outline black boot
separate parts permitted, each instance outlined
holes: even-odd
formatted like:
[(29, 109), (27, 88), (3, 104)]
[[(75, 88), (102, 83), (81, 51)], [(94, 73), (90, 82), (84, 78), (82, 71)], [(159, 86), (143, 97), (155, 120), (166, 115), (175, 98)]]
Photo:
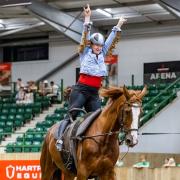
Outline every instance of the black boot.
[(66, 128), (70, 121), (68, 120), (70, 119), (65, 119), (61, 122), (61, 126), (59, 131), (58, 134), (60, 138), (56, 141), (56, 147), (58, 151), (62, 151), (63, 143), (63, 139), (62, 141), (63, 134)]

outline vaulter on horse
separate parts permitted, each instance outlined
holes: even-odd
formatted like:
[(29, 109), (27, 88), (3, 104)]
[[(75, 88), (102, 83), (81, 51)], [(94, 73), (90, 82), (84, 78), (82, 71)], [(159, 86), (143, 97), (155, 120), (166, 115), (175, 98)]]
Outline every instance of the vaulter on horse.
[[(107, 54), (111, 54), (112, 50), (115, 46), (115, 44), (119, 41), (120, 37), (121, 27), (126, 20), (122, 16), (119, 20), (116, 26), (113, 27), (111, 32), (105, 42), (103, 35), (99, 33), (95, 33), (91, 35), (90, 34), (91, 27), (92, 23), (90, 22), (91, 10), (88, 3), (84, 10), (84, 17), (85, 17), (81, 41), (79, 49), (80, 61), (81, 66), (80, 69), (80, 76), (77, 84), (74, 86), (70, 96), (69, 103), (69, 109), (70, 111), (75, 108), (85, 108), (86, 112), (92, 112), (102, 107), (101, 106), (100, 100), (98, 92), (102, 82), (104, 76), (108, 75), (105, 63), (104, 58)], [(70, 122), (70, 118), (68, 117), (61, 122), (61, 127), (59, 131), (59, 136), (62, 137), (65, 129)], [(63, 143), (61, 138), (57, 140), (56, 147), (61, 152)], [(79, 112), (77, 111), (71, 111), (71, 119), (75, 120)]]

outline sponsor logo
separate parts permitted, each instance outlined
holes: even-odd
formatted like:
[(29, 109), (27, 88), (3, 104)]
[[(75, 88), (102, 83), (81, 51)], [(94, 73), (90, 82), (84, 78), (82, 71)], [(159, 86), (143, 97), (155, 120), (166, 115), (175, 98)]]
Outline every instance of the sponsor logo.
[(175, 72), (168, 72), (164, 73), (152, 73), (150, 77), (150, 80), (165, 79), (176, 79), (177, 77)]
[(10, 165), (6, 167), (6, 175), (8, 179), (12, 179), (14, 177), (15, 171), (15, 167), (11, 165)]
[(15, 161), (8, 160), (10, 161), (6, 160), (8, 161), (0, 161), (1, 166), (0, 171), (1, 176), (0, 178), (1, 180), (5, 180), (9, 179), (10, 180), (24, 180), (28, 179), (32, 180), (34, 180), (32, 179), (41, 180), (41, 169), (39, 164), (39, 160), (13, 160)]

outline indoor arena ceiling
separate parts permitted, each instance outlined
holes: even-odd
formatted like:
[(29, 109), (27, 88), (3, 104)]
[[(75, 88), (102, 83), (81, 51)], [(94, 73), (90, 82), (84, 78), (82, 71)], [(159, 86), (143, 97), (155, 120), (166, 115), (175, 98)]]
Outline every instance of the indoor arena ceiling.
[[(80, 28), (82, 24), (83, 20), (82, 11), (84, 6), (88, 3), (91, 5), (92, 13), (93, 29), (107, 32), (112, 26), (116, 24), (119, 17), (123, 16), (128, 19), (125, 28), (134, 30), (147, 27), (168, 25), (172, 25), (174, 28), (178, 25), (180, 25), (179, 18), (180, 20), (180, 14), (177, 10), (173, 9), (166, 4), (165, 0), (88, 0), (42, 0), (0, 0), (0, 39), (9, 38), (19, 36), (27, 36), (30, 34), (38, 35), (61, 34), (69, 37), (75, 41), (79, 40), (80, 32)], [(174, 1), (178, 0), (171, 0)]]

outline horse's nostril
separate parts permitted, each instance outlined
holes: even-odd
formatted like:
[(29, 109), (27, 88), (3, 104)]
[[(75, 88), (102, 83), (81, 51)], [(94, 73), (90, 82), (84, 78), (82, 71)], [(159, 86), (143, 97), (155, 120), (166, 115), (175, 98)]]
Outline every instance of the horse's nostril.
[(131, 140), (130, 139), (126, 139), (126, 144), (129, 145), (131, 144)]
[(134, 145), (133, 144), (133, 137), (131, 135), (127, 135), (125, 141), (128, 146)]

